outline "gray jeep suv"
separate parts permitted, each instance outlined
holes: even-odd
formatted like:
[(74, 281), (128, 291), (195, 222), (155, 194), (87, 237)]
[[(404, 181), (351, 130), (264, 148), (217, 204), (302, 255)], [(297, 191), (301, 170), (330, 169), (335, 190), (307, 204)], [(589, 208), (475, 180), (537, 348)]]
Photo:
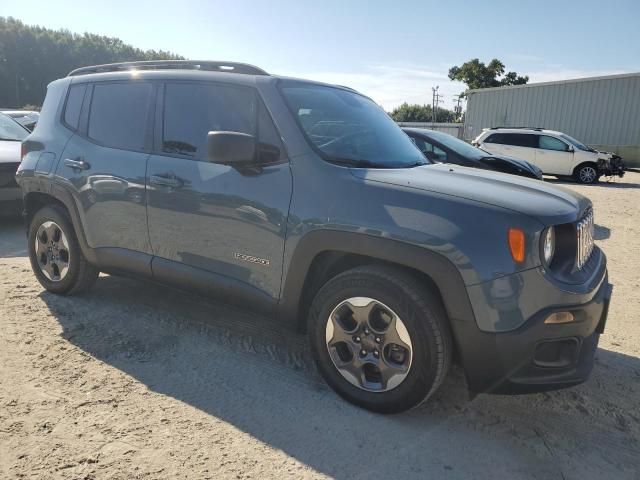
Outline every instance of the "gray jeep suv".
[(179, 61), (104, 65), (79, 69), (50, 84), (38, 125), (23, 145), (23, 159), (16, 177), (23, 191), (30, 257), (34, 273), (45, 289), (58, 294), (80, 293), (93, 285), (99, 272), (132, 275), (211, 295), (272, 316), (308, 333), (311, 350), (323, 377), (344, 399), (377, 412), (398, 412), (418, 405), (437, 390), (454, 359), (462, 365), (471, 392), (518, 393), (571, 386), (587, 380), (600, 335), (603, 331), (611, 292), (604, 254), (593, 243), (593, 212), (590, 200), (564, 189), (530, 179), (447, 164), (430, 164), (404, 133), (372, 100), (348, 88), (273, 76), (254, 66), (230, 63)]

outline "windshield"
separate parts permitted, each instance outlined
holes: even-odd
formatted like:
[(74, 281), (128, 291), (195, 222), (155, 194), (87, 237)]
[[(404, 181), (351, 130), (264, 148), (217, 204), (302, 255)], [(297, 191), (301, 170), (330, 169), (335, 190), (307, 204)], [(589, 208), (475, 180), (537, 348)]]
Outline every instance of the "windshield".
[(592, 151), (594, 150), (575, 139), (565, 134), (560, 134), (560, 137), (572, 144), (572, 145), (580, 150), (587, 151)]
[(469, 144), (468, 143), (453, 136), (445, 133), (434, 131), (429, 131), (427, 136), (438, 142), (464, 158), (474, 158), (476, 159), (486, 157), (488, 156), (486, 152)]
[(428, 163), (410, 139), (382, 109), (369, 99), (359, 94), (344, 89), (298, 82), (285, 82), (281, 88), (285, 100), (311, 144), (330, 162), (357, 167), (386, 168), (405, 168)]
[(0, 141), (22, 141), (28, 136), (29, 132), (12, 119), (4, 114), (0, 114)]

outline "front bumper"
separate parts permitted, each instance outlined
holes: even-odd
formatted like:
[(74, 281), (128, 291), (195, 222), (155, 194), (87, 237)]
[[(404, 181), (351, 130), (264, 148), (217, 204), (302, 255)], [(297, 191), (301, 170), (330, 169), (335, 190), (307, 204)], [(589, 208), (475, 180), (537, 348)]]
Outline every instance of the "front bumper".
[(598, 174), (605, 176), (618, 176), (622, 178), (624, 176), (625, 170), (624, 162), (622, 158), (616, 155), (612, 155), (614, 156), (608, 161), (603, 159), (598, 160)]
[[(470, 297), (477, 321), (475, 325), (466, 322), (457, 324), (454, 328), (469, 388), (473, 392), (508, 394), (529, 393), (568, 387), (586, 381), (591, 371), (600, 334), (604, 331), (612, 289), (608, 281), (604, 257), (603, 253), (601, 266), (587, 283), (576, 287), (571, 291), (562, 290), (542, 277), (542, 273), (536, 270), (516, 274), (509, 279), (509, 285), (514, 294), (509, 298), (495, 302), (496, 288), (488, 288), (484, 285), (474, 291), (474, 286), (469, 289)], [(549, 324), (544, 321), (555, 312), (570, 312), (574, 315), (575, 321), (559, 324)], [(487, 295), (494, 295), (493, 304), (487, 301)], [(502, 328), (509, 324), (518, 326), (508, 330)], [(478, 301), (486, 302), (482, 308)]]

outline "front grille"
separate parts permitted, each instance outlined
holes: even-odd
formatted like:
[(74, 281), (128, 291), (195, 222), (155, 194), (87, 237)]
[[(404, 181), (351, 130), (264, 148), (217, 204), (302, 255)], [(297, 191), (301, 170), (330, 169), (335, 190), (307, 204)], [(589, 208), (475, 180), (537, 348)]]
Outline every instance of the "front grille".
[(576, 265), (579, 270), (582, 269), (589, 259), (593, 251), (594, 245), (594, 217), (593, 212), (591, 209), (578, 223), (576, 228), (577, 230), (577, 250)]

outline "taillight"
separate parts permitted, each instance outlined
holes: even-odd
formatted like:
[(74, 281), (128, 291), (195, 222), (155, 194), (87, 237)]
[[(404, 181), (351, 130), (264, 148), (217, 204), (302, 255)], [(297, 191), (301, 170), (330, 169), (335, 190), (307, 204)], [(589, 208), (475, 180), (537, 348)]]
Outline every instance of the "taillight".
[(21, 161), (22, 161), (28, 152), (27, 147), (25, 142), (22, 142), (21, 145)]

